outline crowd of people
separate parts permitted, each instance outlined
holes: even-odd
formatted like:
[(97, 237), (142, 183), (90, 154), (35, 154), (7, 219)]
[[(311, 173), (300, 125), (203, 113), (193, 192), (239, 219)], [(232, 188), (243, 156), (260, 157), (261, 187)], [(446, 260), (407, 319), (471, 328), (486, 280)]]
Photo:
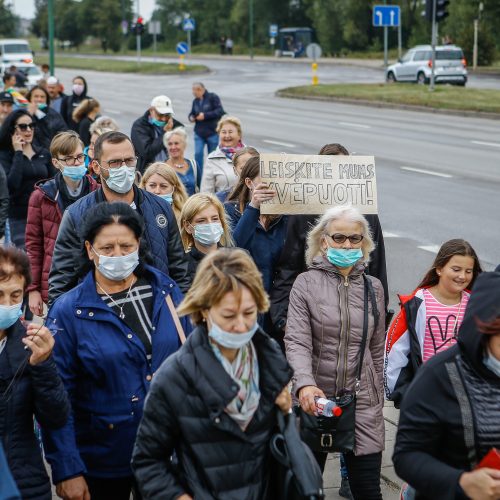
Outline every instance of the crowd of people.
[[(491, 466), (475, 468), (500, 445), (500, 272), (484, 272), (472, 245), (461, 238), (445, 242), (412, 294), (400, 297), (401, 309), (392, 322), (386, 321), (389, 296), (383, 232), (378, 215), (364, 215), (351, 206), (330, 207), (323, 215), (262, 215), (260, 206), (277, 194), (260, 179), (260, 151), (244, 143), (242, 120), (225, 113), (220, 98), (198, 82), (193, 85), (193, 104), (187, 120), (194, 123), (195, 158), (187, 158), (188, 132), (174, 116), (173, 102), (165, 95), (155, 96), (127, 136), (113, 119), (101, 115), (100, 103), (89, 95), (86, 79), (76, 75), (69, 95), (64, 95), (59, 80), (49, 76), (22, 98), (7, 89), (0, 96), (0, 249), (0, 466), (3, 452), (12, 478), (7, 482), (7, 467), (0, 469), (0, 484), (11, 484), (12, 498), (44, 500), (52, 497), (45, 459), (58, 495), (65, 500), (154, 499), (272, 499), (269, 443), (277, 425), (277, 406), (282, 413), (296, 412), (301, 425), (319, 421), (317, 398), (328, 398), (346, 411), (335, 418), (346, 437), (335, 451), (336, 438), (310, 444), (318, 468), (323, 472), (329, 451), (341, 452), (342, 496), (359, 500), (380, 500), (385, 397), (402, 410), (394, 455), (395, 470), (409, 484), (404, 493), (418, 499), (500, 499), (500, 471)], [(344, 145), (324, 144), (319, 155), (349, 155)]]

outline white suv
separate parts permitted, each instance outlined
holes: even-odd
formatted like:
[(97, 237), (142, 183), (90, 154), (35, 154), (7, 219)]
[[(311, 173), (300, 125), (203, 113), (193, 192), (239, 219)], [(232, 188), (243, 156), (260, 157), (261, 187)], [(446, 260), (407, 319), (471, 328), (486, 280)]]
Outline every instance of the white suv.
[[(429, 45), (421, 45), (411, 49), (396, 63), (387, 68), (386, 76), (386, 80), (390, 82), (403, 81), (416, 82), (420, 84), (425, 84), (429, 82), (431, 77), (432, 61), (432, 47)], [(453, 45), (436, 46), (435, 77), (435, 83), (450, 83), (465, 86), (467, 81), (467, 76), (466, 61), (461, 48)]]

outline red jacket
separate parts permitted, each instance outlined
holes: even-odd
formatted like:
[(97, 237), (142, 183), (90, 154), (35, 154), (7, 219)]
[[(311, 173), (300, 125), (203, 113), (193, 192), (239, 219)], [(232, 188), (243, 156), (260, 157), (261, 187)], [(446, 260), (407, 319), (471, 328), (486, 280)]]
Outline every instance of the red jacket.
[[(26, 291), (37, 291), (41, 293), (43, 302), (47, 303), (48, 297), (48, 281), (54, 248), (64, 209), (60, 195), (57, 180), (54, 178), (47, 181), (43, 181), (37, 184), (34, 191), (31, 195), (29, 201), (26, 231), (26, 249), (30, 262), (33, 281)], [(89, 176), (85, 176), (90, 184), (90, 191), (95, 191), (99, 185)], [(82, 192), (82, 196), (90, 192), (88, 191)]]

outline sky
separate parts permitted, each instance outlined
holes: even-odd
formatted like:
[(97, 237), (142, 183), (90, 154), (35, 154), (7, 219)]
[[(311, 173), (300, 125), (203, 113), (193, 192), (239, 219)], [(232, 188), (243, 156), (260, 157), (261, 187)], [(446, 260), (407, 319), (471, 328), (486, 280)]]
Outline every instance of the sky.
[[(7, 0), (6, 4), (10, 3), (14, 5), (14, 12), (21, 17), (30, 19), (34, 17), (34, 0)], [(140, 15), (148, 21), (154, 9), (155, 4), (155, 0), (140, 0)], [(134, 0), (134, 7), (136, 4), (137, 0)]]

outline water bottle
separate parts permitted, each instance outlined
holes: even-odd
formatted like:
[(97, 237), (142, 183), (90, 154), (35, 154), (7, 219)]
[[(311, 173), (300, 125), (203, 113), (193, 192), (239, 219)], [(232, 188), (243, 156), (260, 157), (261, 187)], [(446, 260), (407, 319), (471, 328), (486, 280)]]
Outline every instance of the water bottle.
[(342, 413), (342, 408), (338, 406), (335, 402), (328, 399), (319, 397), (315, 397), (316, 409), (317, 414), (321, 416), (328, 417), (340, 417)]

